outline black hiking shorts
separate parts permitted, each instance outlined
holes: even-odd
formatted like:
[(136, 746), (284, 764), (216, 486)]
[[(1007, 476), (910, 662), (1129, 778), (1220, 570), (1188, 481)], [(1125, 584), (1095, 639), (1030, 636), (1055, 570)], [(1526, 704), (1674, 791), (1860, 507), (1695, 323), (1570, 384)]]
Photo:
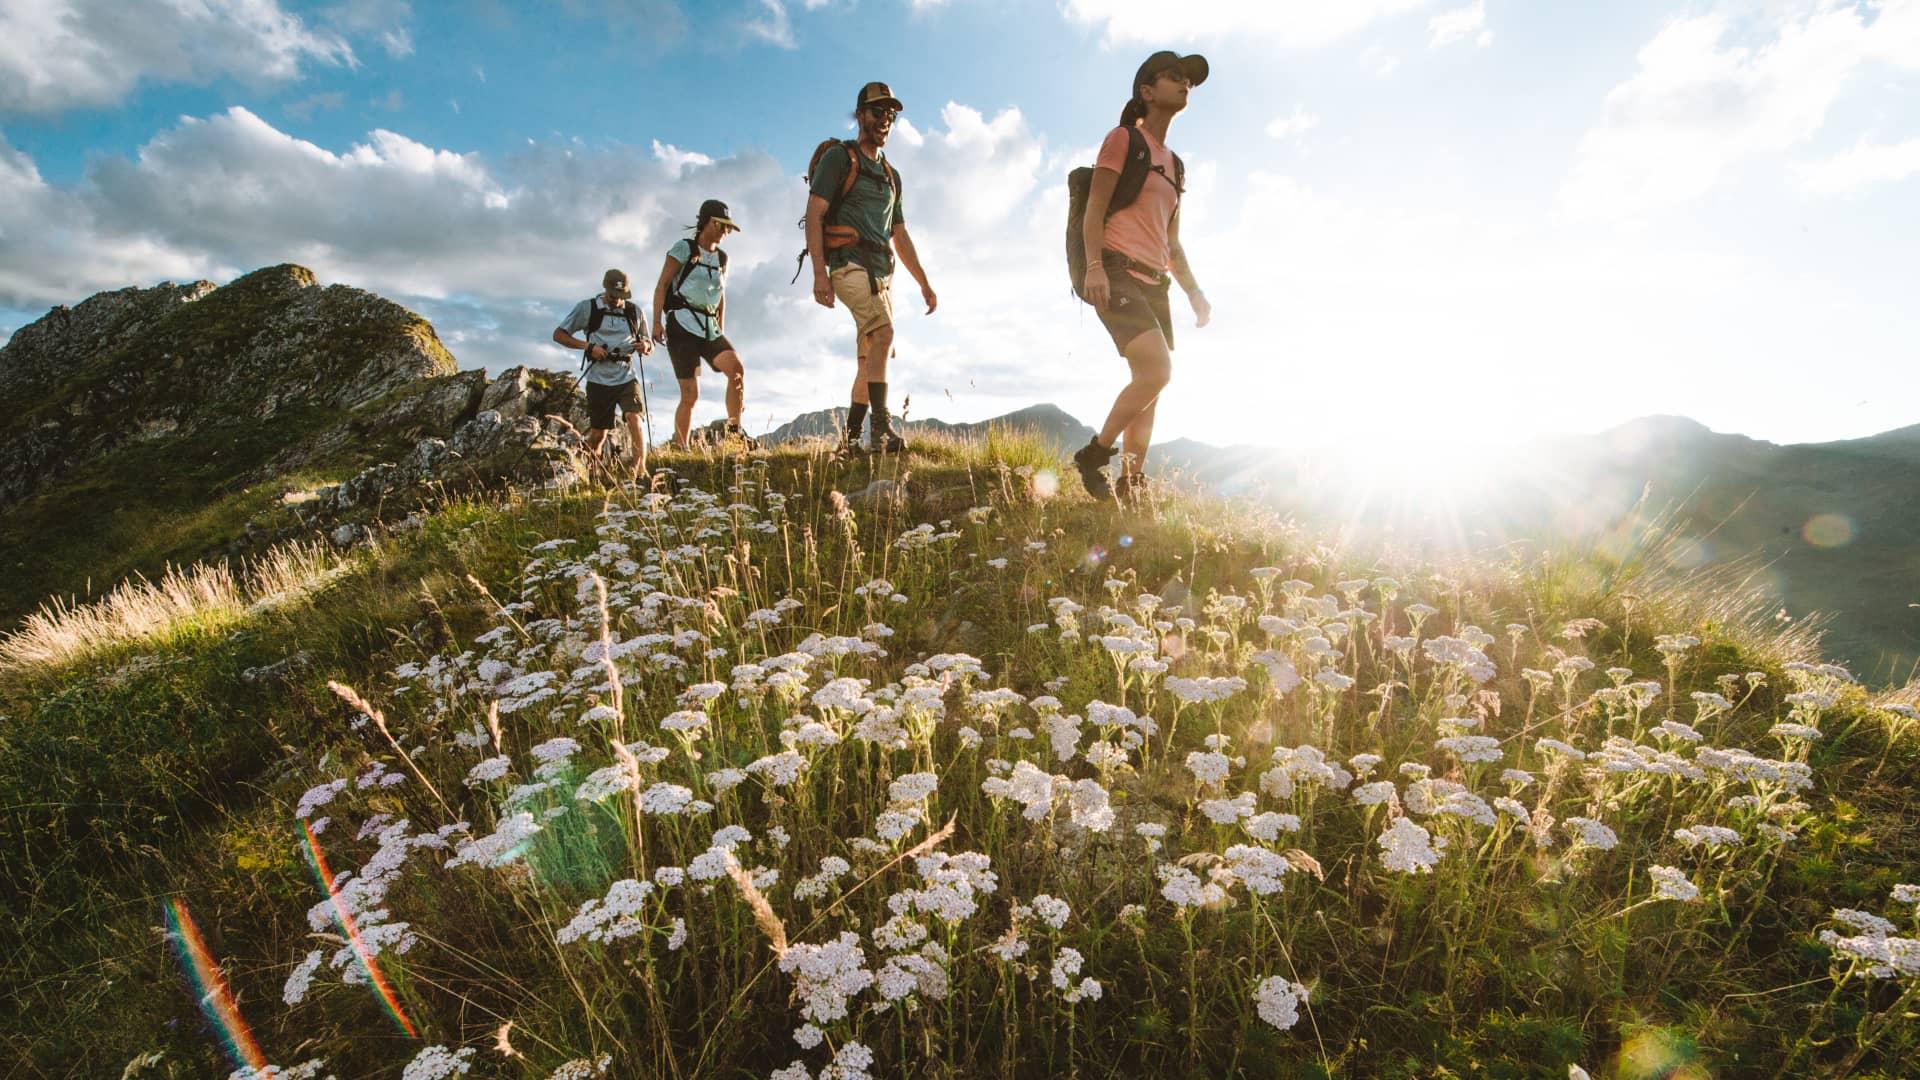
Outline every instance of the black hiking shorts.
[(1170, 313), (1169, 283), (1152, 284), (1142, 281), (1132, 273), (1122, 268), (1109, 267), (1110, 299), (1107, 309), (1098, 312), (1099, 317), (1123, 357), (1127, 346), (1144, 331), (1159, 331), (1170, 351), (1175, 345)]
[(719, 355), (734, 350), (724, 334), (710, 340), (687, 330), (671, 317), (667, 323), (667, 348), (676, 379), (689, 379), (697, 376), (699, 364), (703, 360), (717, 371), (714, 362)]
[(640, 393), (639, 380), (635, 378), (619, 385), (607, 385), (589, 382), (585, 385), (591, 430), (611, 430), (614, 426), (616, 405), (623, 416), (641, 415), (643, 411)]

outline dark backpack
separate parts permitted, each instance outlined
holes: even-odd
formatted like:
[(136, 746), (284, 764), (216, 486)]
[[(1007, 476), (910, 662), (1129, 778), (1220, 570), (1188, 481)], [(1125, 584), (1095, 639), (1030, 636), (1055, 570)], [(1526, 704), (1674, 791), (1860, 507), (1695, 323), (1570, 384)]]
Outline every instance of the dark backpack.
[[(810, 193), (816, 170), (823, 158), (838, 147), (848, 158), (848, 172), (839, 189), (829, 201), (823, 220), (823, 249), (829, 251), (854, 246), (870, 248), (877, 246), (861, 239), (853, 226), (833, 223), (839, 210), (862, 174), (857, 140), (835, 138), (822, 141), (816, 146), (810, 158), (805, 177)], [(899, 199), (900, 182), (898, 174), (889, 161), (884, 166), (895, 202)], [(796, 259), (795, 283), (809, 253), (804, 246)], [(803, 214), (798, 226), (804, 231), (807, 220)]]
[[(684, 261), (671, 286), (664, 307), (665, 313), (683, 309), (692, 311), (709, 319), (713, 318), (718, 312), (694, 306), (681, 294), (681, 290), (693, 270), (699, 263), (701, 252), (694, 239), (689, 238), (689, 257)], [(724, 275), (728, 262), (728, 253), (723, 249), (716, 249), (718, 255), (720, 272)]]
[[(590, 343), (591, 337), (601, 326), (609, 312), (616, 310), (627, 322), (632, 336), (637, 340), (641, 334), (639, 312), (636, 304), (632, 300), (625, 301), (618, 310), (601, 306), (599, 295), (589, 299), (589, 313), (585, 333)], [(582, 369), (584, 370), (590, 363), (583, 354)], [(627, 357), (627, 362), (631, 363), (631, 358)]]
[[(1087, 269), (1084, 225), (1094, 168), (1082, 165), (1068, 173), (1069, 204), (1066, 228), (1066, 251), (1071, 287), (1074, 295), (1084, 300), (1081, 293)], [(1163, 169), (1152, 163), (1151, 154), (1144, 135), (1137, 127), (1130, 127), (1128, 152), (1106, 212), (1107, 218), (1130, 205), (1138, 198), (1150, 173), (1166, 174)], [(1165, 272), (1109, 251), (1105, 256), (1116, 261), (1124, 260), (1128, 267), (1165, 279)], [(1184, 194), (1184, 163), (1177, 154), (1173, 154), (1174, 175), (1169, 178), (1175, 187), (1177, 199)]]

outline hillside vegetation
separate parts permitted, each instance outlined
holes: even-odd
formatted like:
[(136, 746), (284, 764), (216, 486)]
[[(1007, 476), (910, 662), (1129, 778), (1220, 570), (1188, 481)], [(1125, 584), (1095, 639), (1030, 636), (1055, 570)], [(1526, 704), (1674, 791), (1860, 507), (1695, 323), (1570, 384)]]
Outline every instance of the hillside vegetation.
[(121, 604), (166, 616), (96, 625), (38, 653), (10, 640), (0, 697), (0, 902), (5, 904), (0, 1051), (16, 1075), (433, 1076), (1536, 1076), (1902, 1075), (1920, 1047), (1920, 844), (1913, 801), (1920, 772), (1912, 702), (1871, 696), (1651, 533), (1612, 550), (1423, 566), (1338, 547), (1252, 505), (1168, 492), (1140, 511), (1092, 505), (1061, 482), (1053, 452), (1038, 440), (994, 431), (979, 441), (925, 439), (906, 458), (842, 464), (806, 441), (741, 459), (666, 454), (659, 492), (574, 488), (442, 503), (348, 553), (308, 549)]

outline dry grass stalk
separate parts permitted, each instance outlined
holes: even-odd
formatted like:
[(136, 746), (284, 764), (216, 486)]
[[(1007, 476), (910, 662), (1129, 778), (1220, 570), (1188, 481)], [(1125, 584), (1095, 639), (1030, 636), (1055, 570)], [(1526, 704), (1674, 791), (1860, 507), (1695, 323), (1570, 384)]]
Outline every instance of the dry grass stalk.
[(329, 690), (351, 707), (368, 716), (396, 753), (441, 806), (449, 821), (455, 820), (455, 816), (449, 805), (392, 734), (382, 713), (350, 687), (337, 681), (329, 680), (328, 685)]
[(753, 882), (752, 877), (736, 860), (728, 858), (728, 872), (753, 912), (756, 923), (769, 940), (777, 957), (784, 955), (788, 949), (788, 941), (783, 923), (774, 912), (765, 897)]

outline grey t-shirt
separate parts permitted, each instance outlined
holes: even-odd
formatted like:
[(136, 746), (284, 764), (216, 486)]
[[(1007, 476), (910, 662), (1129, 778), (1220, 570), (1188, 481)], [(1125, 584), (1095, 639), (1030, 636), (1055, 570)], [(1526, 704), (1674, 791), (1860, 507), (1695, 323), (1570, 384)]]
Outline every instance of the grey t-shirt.
[[(590, 343), (610, 348), (637, 346), (637, 339), (623, 314), (617, 309), (606, 309), (604, 297), (596, 296), (578, 303), (557, 328), (570, 334), (579, 335), (589, 326), (590, 308), (597, 304), (604, 308), (600, 325), (588, 339)], [(584, 381), (593, 384), (618, 386), (638, 378), (631, 363), (609, 358), (589, 363)], [(634, 308), (638, 319), (638, 305)]]

